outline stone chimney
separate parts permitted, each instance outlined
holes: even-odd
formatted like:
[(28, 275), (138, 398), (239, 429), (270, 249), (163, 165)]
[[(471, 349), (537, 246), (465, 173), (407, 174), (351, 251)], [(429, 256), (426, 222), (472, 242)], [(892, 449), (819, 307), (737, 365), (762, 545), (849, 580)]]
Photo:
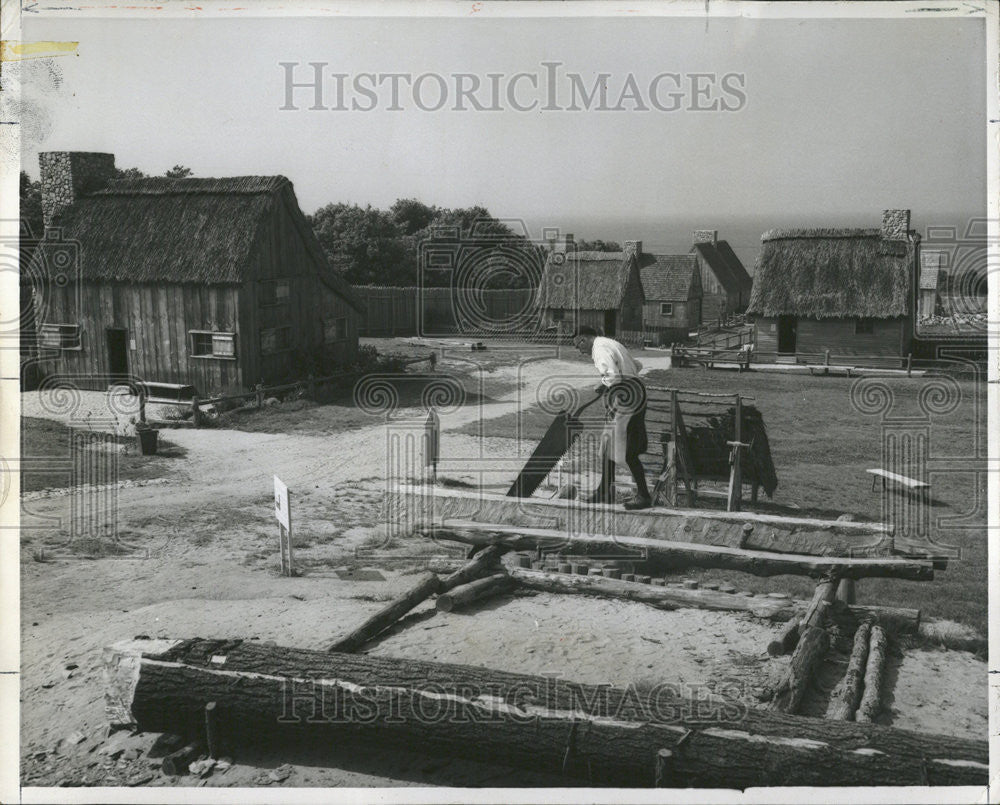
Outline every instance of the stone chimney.
[(630, 240), (628, 241), (624, 241), (623, 250), (625, 254), (632, 254), (637, 258), (641, 256), (642, 252), (642, 241), (636, 240)]
[(89, 152), (40, 152), (39, 159), (44, 227), (48, 228), (56, 215), (83, 195), (105, 187), (115, 174), (115, 159), (113, 154)]
[(717, 230), (694, 230), (693, 243), (696, 244), (703, 243), (716, 244), (718, 238), (718, 234)]
[(910, 210), (906, 209), (891, 209), (883, 211), (882, 224), (882, 235), (885, 239), (892, 240), (907, 240), (909, 231), (910, 215)]
[(574, 237), (573, 234), (567, 234), (563, 236), (556, 238), (554, 242), (553, 249), (553, 253), (560, 253), (564, 254), (572, 250), (574, 241)]

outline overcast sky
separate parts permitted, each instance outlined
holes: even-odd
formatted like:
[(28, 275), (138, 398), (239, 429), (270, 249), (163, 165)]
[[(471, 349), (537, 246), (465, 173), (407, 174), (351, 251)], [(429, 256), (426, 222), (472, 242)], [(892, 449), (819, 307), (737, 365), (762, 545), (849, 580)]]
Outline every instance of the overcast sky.
[[(532, 228), (557, 224), (589, 237), (623, 238), (632, 233), (658, 244), (687, 241), (690, 225), (716, 227), (746, 250), (767, 226), (809, 223), (877, 225), (883, 207), (912, 207), (916, 224), (952, 222), (985, 213), (985, 72), (983, 19), (825, 21), (821, 20), (673, 19), (407, 20), (403, 19), (58, 21), (23, 17), (23, 39), (79, 40), (79, 55), (21, 65), (27, 120), (23, 150), (26, 170), (37, 176), (37, 150), (113, 151), (119, 165), (158, 174), (180, 162), (200, 176), (283, 174), (291, 179), (306, 213), (334, 200), (386, 207), (401, 196), (449, 207), (483, 204), (499, 217), (524, 217)], [(643, 96), (660, 73), (735, 73), (745, 76), (745, 104), (713, 83), (710, 99), (743, 106), (737, 111), (693, 111), (690, 84), (679, 111), (515, 111), (504, 98), (502, 111), (451, 111), (420, 111), (404, 87), (404, 111), (388, 111), (384, 84), (375, 111), (310, 111), (312, 90), (297, 90), (298, 111), (284, 111), (285, 75), (278, 62), (301, 62), (296, 79), (311, 78), (310, 61), (327, 62), (324, 73), (393, 73), (473, 73), (479, 76), (525, 72), (544, 78), (542, 62), (561, 62), (561, 71), (581, 74), (588, 89), (598, 73), (607, 73), (611, 106), (631, 72)], [(332, 77), (324, 82), (326, 105), (334, 105)], [(437, 91), (428, 83), (424, 97), (434, 103)], [(521, 97), (533, 98), (529, 85), (520, 84)]]

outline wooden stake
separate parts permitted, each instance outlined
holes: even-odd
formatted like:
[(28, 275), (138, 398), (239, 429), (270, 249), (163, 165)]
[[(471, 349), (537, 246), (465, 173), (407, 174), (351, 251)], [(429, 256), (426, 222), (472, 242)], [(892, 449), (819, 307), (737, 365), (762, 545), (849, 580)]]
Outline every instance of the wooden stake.
[(856, 583), (855, 579), (845, 578), (840, 580), (837, 590), (836, 599), (848, 605), (854, 604), (856, 599)]
[(206, 744), (209, 758), (218, 759), (219, 755), (218, 726), (218, 715), (216, 701), (206, 703), (204, 710), (205, 722)]
[(834, 702), (829, 717), (838, 720), (853, 720), (855, 712), (860, 701), (869, 649), (869, 643), (872, 626), (871, 621), (865, 621), (860, 624), (855, 633), (852, 650), (845, 675), (832, 695)]
[(885, 631), (878, 625), (872, 627), (864, 677), (864, 691), (855, 716), (856, 722), (871, 723), (880, 714), (883, 689), (884, 673), (888, 649), (888, 641)]

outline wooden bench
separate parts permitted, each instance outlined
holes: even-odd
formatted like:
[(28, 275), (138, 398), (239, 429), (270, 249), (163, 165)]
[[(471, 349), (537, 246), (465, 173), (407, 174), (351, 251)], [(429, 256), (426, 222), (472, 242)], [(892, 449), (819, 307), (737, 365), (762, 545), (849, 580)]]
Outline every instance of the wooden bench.
[(872, 492), (876, 491), (876, 484), (881, 477), (883, 491), (887, 488), (887, 485), (890, 481), (904, 488), (910, 492), (915, 492), (926, 497), (929, 493), (930, 487), (929, 483), (917, 480), (906, 476), (881, 469), (873, 468), (865, 471), (873, 476), (872, 485)]
[(184, 384), (177, 384), (147, 381), (140, 381), (133, 384), (136, 390), (143, 395), (147, 403), (190, 405), (197, 393), (194, 385)]

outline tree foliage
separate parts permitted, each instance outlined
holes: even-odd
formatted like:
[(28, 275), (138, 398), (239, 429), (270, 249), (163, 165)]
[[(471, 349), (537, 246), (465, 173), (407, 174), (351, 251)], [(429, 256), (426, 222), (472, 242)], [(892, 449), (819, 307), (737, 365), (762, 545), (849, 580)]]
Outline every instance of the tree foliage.
[(597, 239), (592, 241), (584, 240), (574, 241), (575, 250), (582, 251), (611, 252), (622, 252), (622, 247), (618, 242), (612, 241), (605, 241), (601, 239)]
[[(482, 206), (450, 209), (431, 206), (412, 198), (397, 200), (387, 211), (341, 203), (327, 205), (308, 218), (330, 263), (349, 283), (400, 286), (446, 286), (465, 281), (464, 276), (481, 288), (532, 287), (536, 282), (545, 253)], [(474, 270), (468, 274), (422, 265), (422, 256), (432, 249), (436, 251), (452, 249), (458, 257), (454, 264), (475, 260)]]

